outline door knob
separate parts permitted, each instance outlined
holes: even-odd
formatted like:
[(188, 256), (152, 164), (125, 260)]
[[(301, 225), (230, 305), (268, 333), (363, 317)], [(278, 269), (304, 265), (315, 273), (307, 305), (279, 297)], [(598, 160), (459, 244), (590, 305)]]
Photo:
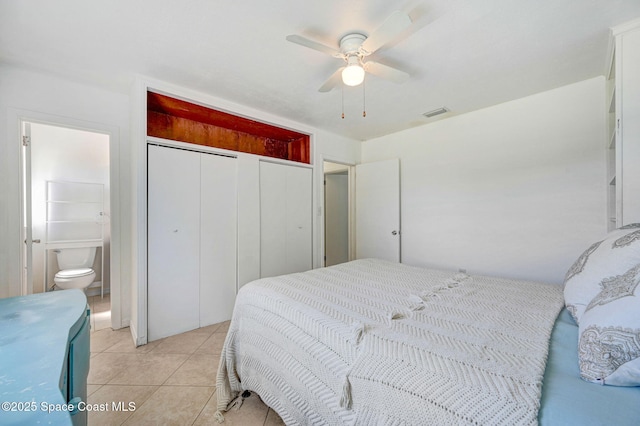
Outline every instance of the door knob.
[(399, 233), (395, 230), (394, 230), (390, 233), (395, 236), (396, 235)]
[[(32, 243), (41, 243), (41, 239), (34, 239), (33, 238)], [(24, 240), (25, 245), (27, 242), (27, 240)]]

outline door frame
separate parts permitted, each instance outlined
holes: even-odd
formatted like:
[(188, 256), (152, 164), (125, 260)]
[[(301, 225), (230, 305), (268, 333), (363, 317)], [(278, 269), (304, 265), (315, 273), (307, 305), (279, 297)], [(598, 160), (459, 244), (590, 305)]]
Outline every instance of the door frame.
[(348, 184), (348, 258), (350, 261), (355, 259), (355, 169), (356, 163), (339, 159), (329, 156), (324, 156), (320, 155), (317, 169), (319, 176), (317, 181), (320, 188), (318, 192), (317, 202), (319, 207), (318, 234), (319, 247), (318, 254), (319, 259), (318, 264), (322, 267), (326, 267), (325, 258), (325, 204), (324, 165), (325, 162), (333, 163), (347, 166)]
[(110, 220), (110, 284), (111, 306), (111, 324), (113, 329), (118, 329), (128, 325), (122, 323), (121, 296), (121, 230), (120, 175), (119, 128), (108, 124), (91, 122), (68, 117), (14, 108), (9, 108), (9, 123), (15, 123), (9, 130), (11, 139), (18, 143), (18, 174), (17, 178), (18, 186), (18, 221), (20, 228), (16, 242), (20, 272), (20, 280), (11, 291), (12, 295), (23, 295), (22, 289), (27, 287), (26, 283), (23, 283), (25, 260), (22, 254), (23, 248), (24, 208), (23, 204), (24, 190), (24, 176), (22, 138), (22, 126), (24, 122), (35, 123), (108, 135), (109, 141), (109, 170), (111, 215)]

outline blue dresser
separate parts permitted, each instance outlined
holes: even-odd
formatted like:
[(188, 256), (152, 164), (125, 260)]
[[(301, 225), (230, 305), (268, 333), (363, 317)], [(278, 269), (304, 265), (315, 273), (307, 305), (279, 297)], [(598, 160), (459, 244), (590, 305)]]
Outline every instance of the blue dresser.
[(0, 404), (0, 425), (19, 424), (87, 425), (87, 412), (84, 406), (87, 400), (87, 378), (89, 370), (90, 347), (89, 340), (89, 310), (84, 292), (73, 289), (5, 299), (0, 299)]

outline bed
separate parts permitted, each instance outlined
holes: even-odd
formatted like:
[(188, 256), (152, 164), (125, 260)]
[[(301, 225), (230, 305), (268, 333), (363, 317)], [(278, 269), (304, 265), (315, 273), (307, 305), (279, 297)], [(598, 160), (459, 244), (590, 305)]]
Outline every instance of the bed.
[(564, 307), (562, 286), (417, 268), (374, 259), (363, 259), (327, 268), (253, 281), (239, 291), (230, 327), (221, 355), (217, 378), (218, 420), (222, 422), (224, 410), (241, 403), (243, 390), (255, 391), (288, 425), (301, 424), (389, 425), (412, 424), (542, 425), (637, 424), (640, 417), (640, 388), (600, 386), (580, 380), (577, 370), (577, 326)]

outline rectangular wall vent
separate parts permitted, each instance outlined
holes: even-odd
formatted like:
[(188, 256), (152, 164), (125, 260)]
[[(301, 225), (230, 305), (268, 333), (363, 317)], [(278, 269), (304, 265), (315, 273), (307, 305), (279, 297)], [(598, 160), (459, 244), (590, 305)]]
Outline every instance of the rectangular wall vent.
[(428, 118), (432, 118), (433, 117), (444, 113), (449, 112), (449, 109), (445, 107), (443, 107), (427, 112), (423, 113), (424, 116)]

